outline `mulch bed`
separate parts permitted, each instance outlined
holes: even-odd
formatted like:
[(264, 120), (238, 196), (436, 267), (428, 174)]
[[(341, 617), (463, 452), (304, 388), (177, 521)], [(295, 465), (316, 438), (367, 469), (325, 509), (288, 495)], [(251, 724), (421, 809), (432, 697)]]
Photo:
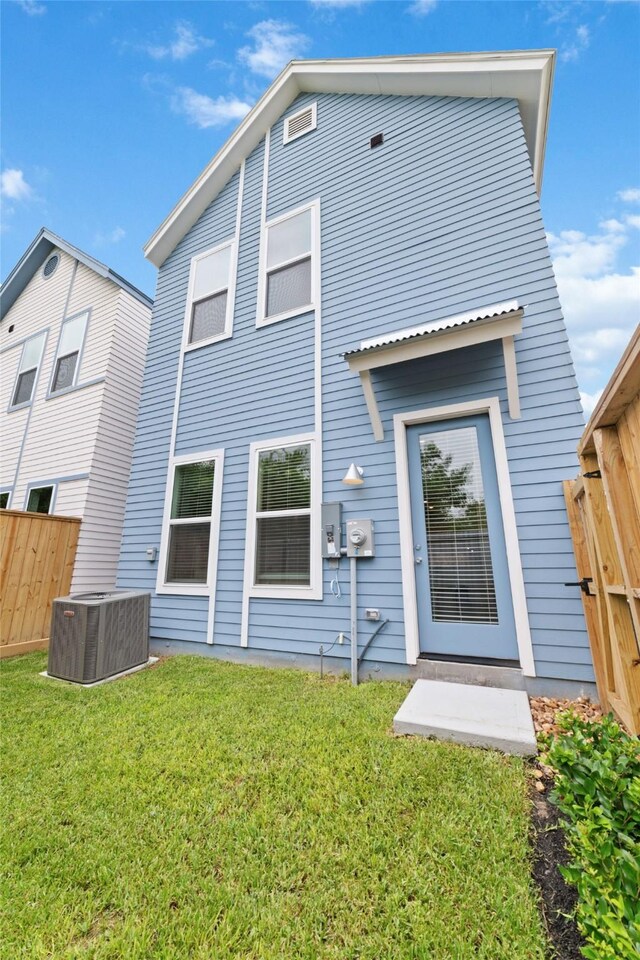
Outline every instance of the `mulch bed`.
[[(561, 814), (549, 798), (553, 783), (553, 770), (537, 761), (533, 769), (534, 777), (531, 794), (532, 808), (532, 837), (534, 852), (532, 871), (533, 877), (540, 891), (542, 913), (554, 953), (554, 960), (584, 960), (580, 948), (584, 943), (573, 918), (577, 901), (577, 894), (574, 887), (566, 883), (558, 867), (568, 862)], [(571, 700), (542, 697), (530, 698), (530, 702), (536, 733), (558, 733), (557, 714), (570, 709), (585, 719), (597, 722), (601, 716), (600, 708), (586, 698)]]
[(534, 856), (532, 870), (533, 877), (540, 891), (542, 912), (549, 938), (553, 947), (555, 960), (584, 960), (579, 947), (584, 943), (573, 917), (578, 896), (574, 887), (566, 883), (558, 867), (568, 862), (560, 813), (548, 797), (552, 784), (538, 780), (536, 785), (543, 783), (544, 792), (532, 791), (532, 816)]

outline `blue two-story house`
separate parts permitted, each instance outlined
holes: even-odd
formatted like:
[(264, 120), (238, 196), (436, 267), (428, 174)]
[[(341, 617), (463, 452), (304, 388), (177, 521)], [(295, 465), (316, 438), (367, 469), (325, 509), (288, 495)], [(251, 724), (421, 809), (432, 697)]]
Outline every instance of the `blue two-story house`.
[(350, 567), (340, 548), (356, 558), (355, 623), (363, 676), (495, 675), (502, 684), (574, 694), (594, 679), (579, 593), (564, 583), (577, 579), (561, 483), (576, 472), (575, 449), (584, 421), (539, 206), (554, 61), (553, 51), (518, 52), (290, 62), (149, 241), (145, 254), (159, 269), (119, 569), (119, 586), (152, 591), (152, 640), (160, 651), (201, 653), (241, 661), (296, 664), (348, 668), (351, 624)]

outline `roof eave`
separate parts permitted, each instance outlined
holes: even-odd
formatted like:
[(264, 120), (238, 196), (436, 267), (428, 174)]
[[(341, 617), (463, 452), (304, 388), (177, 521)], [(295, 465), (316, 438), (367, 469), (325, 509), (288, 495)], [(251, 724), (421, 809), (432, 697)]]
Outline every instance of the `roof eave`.
[(26, 285), (54, 248), (62, 250), (104, 278), (109, 280), (127, 292), (145, 306), (153, 307), (153, 300), (106, 265), (87, 254), (43, 226), (7, 277), (0, 289), (0, 320), (4, 317), (23, 291)]
[[(424, 95), (511, 96), (519, 100), (537, 191), (541, 188), (555, 58), (555, 50), (541, 50), (446, 54), (350, 59), (291, 61), (270, 86), (144, 246), (144, 254), (157, 268), (161, 265), (281, 114), (300, 92), (373, 93), (420, 93), (415, 84), (416, 77), (423, 77)], [(529, 83), (535, 106), (528, 102), (525, 117), (522, 99), (517, 95), (523, 84)], [(514, 92), (503, 92), (496, 81), (501, 74), (513, 81)], [(465, 84), (481, 82), (481, 92), (467, 90)]]

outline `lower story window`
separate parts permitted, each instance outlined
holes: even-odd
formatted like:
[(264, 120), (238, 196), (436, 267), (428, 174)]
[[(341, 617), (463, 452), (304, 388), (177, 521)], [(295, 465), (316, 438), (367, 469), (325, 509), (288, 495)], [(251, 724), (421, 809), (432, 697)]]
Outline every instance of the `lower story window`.
[(311, 443), (261, 450), (258, 455), (257, 478), (256, 524), (254, 586), (309, 587), (311, 579)]
[(50, 513), (53, 496), (54, 486), (42, 486), (44, 487), (33, 488), (30, 490), (27, 505), (27, 511), (46, 514)]
[(166, 569), (166, 584), (177, 584), (206, 585), (208, 577), (208, 567), (213, 508), (213, 495), (215, 479), (215, 459), (205, 460), (177, 465), (174, 469)]
[(0, 492), (0, 509), (5, 509), (8, 507), (9, 497), (9, 491)]

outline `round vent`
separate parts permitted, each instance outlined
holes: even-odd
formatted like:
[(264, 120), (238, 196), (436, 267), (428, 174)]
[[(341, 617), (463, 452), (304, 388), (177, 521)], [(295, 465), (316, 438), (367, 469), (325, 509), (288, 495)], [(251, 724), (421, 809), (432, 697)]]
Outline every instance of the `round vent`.
[(54, 254), (47, 260), (44, 266), (43, 272), (43, 276), (46, 278), (50, 277), (55, 271), (58, 265), (60, 259), (58, 255)]

